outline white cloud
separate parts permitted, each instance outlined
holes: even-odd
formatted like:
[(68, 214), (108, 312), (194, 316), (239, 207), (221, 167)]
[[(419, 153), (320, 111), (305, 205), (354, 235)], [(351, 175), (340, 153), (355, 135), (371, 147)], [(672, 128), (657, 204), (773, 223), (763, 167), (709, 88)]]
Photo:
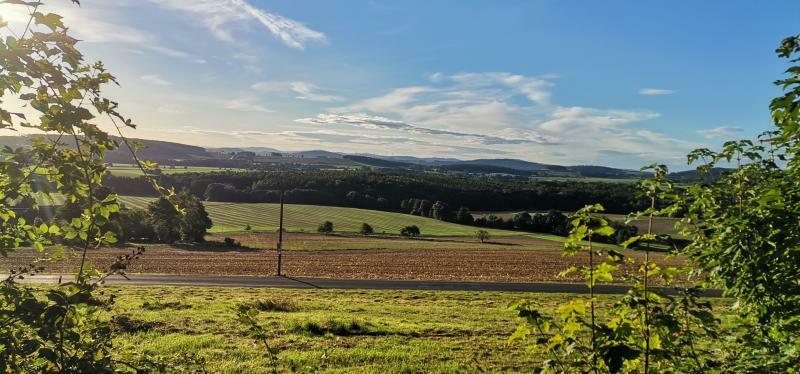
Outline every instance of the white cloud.
[(198, 21), (202, 22), (218, 39), (231, 42), (236, 39), (233, 34), (234, 30), (241, 30), (244, 23), (253, 22), (260, 24), (286, 45), (296, 49), (303, 50), (308, 42), (324, 42), (328, 39), (324, 33), (311, 29), (299, 22), (258, 8), (243, 0), (197, 0), (193, 1), (179, 0), (150, 0), (154, 3), (165, 8), (181, 11), (196, 16)]
[(359, 127), (374, 130), (395, 130), (414, 134), (439, 135), (462, 138), (467, 138), (486, 145), (497, 144), (549, 143), (548, 139), (531, 131), (514, 131), (510, 128), (496, 135), (491, 135), (459, 132), (427, 128), (408, 123), (387, 118), (359, 113), (361, 114), (322, 114), (312, 118), (301, 118), (294, 121), (301, 123), (320, 125), (343, 125)]
[(172, 85), (172, 83), (162, 78), (158, 75), (145, 75), (140, 77), (141, 80), (149, 84), (161, 86), (168, 86)]
[(639, 90), (639, 95), (653, 96), (670, 95), (676, 93), (676, 91), (668, 89), (654, 88), (643, 88)]
[(644, 121), (656, 118), (660, 115), (654, 112), (646, 111), (606, 110), (573, 106), (574, 107), (556, 107), (550, 114), (551, 119), (541, 123), (539, 127), (543, 130), (551, 132), (561, 133), (573, 130), (585, 130), (589, 128), (599, 129), (608, 128), (612, 128), (621, 125)]
[(250, 99), (242, 98), (225, 101), (222, 103), (223, 107), (227, 109), (245, 112), (255, 112), (270, 113), (274, 113), (275, 111), (267, 108), (259, 104), (255, 103)]
[(721, 126), (716, 128), (700, 130), (696, 132), (708, 139), (721, 138), (721, 137), (732, 136), (732, 135), (743, 131), (743, 128), (735, 126)]
[(264, 81), (255, 83), (251, 87), (253, 90), (270, 93), (277, 93), (289, 91), (299, 95), (294, 97), (297, 99), (318, 102), (330, 102), (342, 100), (343, 97), (321, 93), (324, 90), (310, 82), (296, 81), (285, 82), (275, 81)]
[[(455, 147), (467, 144), (481, 144), (486, 149), (501, 150), (522, 158), (558, 164), (608, 164), (620, 167), (637, 167), (655, 161), (680, 163), (685, 153), (694, 148), (705, 145), (670, 137), (665, 134), (645, 128), (647, 122), (659, 118), (659, 113), (644, 109), (597, 108), (552, 103), (551, 91), (555, 86), (556, 75), (528, 76), (503, 72), (451, 74), (435, 77), (435, 84), (395, 88), (382, 95), (362, 99), (348, 105), (329, 109), (328, 113), (309, 118), (299, 118), (298, 123), (333, 126), (353, 126), (363, 128), (365, 134), (388, 132), (404, 132), (414, 134), (416, 139), (424, 139)], [(560, 152), (551, 145), (555, 144), (569, 152)]]
[(156, 110), (158, 113), (167, 114), (185, 114), (186, 112), (185, 108), (179, 105), (169, 104), (165, 104), (158, 106)]

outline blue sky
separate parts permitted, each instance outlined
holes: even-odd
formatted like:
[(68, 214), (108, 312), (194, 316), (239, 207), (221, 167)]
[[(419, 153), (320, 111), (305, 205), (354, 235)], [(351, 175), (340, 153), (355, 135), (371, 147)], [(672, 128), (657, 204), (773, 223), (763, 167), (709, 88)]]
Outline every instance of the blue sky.
[[(476, 1), (136, 0), (83, 0), (80, 8), (54, 0), (52, 9), (65, 15), (88, 57), (103, 60), (123, 85), (108, 91), (141, 128), (127, 135), (214, 147), (261, 146), (289, 150), (319, 149), (380, 154), (469, 158), (516, 158), (556, 164), (594, 164), (632, 168), (658, 161), (684, 169), (684, 154), (696, 147), (717, 145), (727, 138), (753, 137), (770, 127), (767, 103), (780, 92), (771, 84), (787, 66), (772, 52), (783, 37), (800, 32), (799, 1)], [(16, 26), (25, 16), (0, 5), (0, 15)]]

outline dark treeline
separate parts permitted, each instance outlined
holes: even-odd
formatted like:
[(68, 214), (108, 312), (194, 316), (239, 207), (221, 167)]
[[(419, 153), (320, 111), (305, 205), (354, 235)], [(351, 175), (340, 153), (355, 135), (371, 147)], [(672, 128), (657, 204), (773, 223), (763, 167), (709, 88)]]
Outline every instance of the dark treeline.
[[(611, 213), (626, 213), (644, 208), (632, 184), (571, 181), (530, 181), (526, 179), (500, 179), (473, 176), (397, 171), (388, 172), (353, 170), (330, 170), (326, 171), (281, 171), (166, 174), (158, 176), (162, 185), (181, 190), (185, 189), (197, 196), (208, 201), (243, 202), (278, 202), (281, 190), (285, 191), (285, 202), (290, 203), (340, 206), (400, 211), (402, 200), (421, 198), (434, 202), (441, 201), (452, 207), (466, 207), (474, 211), (527, 210), (551, 210), (574, 211), (588, 204), (600, 203)], [(108, 175), (104, 182), (120, 195), (154, 196), (153, 189), (143, 177), (133, 178)]]

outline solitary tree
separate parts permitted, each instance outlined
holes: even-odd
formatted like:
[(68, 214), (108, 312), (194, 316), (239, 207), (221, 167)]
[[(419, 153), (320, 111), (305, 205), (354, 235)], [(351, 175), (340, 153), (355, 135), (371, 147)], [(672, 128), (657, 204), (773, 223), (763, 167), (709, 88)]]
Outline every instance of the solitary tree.
[(420, 229), (415, 225), (410, 225), (412, 226), (407, 226), (402, 229), (401, 230), (400, 235), (406, 237), (418, 237), (420, 234)]
[(327, 235), (333, 232), (334, 229), (333, 224), (331, 221), (326, 221), (321, 224), (318, 227), (317, 231), (320, 233)]
[(483, 243), (488, 240), (490, 239), (490, 235), (488, 231), (484, 230), (478, 230), (475, 235), (477, 239), (479, 239), (481, 243)]
[(362, 223), (362, 225), (359, 233), (365, 236), (372, 235), (374, 232), (373, 227), (370, 225), (366, 223)]

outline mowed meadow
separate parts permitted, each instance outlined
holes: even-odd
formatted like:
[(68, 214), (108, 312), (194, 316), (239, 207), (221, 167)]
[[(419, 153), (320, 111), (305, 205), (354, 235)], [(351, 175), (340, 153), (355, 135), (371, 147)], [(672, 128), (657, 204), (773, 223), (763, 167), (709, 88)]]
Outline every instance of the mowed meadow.
[[(325, 221), (331, 221), (334, 225), (334, 231), (342, 233), (358, 233), (363, 223), (367, 223), (372, 226), (376, 234), (388, 234), (397, 235), (403, 227), (413, 225), (419, 226), (422, 236), (472, 236), (481, 228), (456, 224), (419, 216), (398, 213), (352, 208), (310, 205), (286, 204), (284, 208), (284, 227), (289, 232), (316, 232), (318, 226)], [(209, 232), (243, 232), (248, 224), (253, 231), (274, 231), (278, 230), (280, 205), (271, 203), (242, 203), (204, 202), (205, 208), (214, 224)], [(123, 205), (133, 208), (145, 209), (154, 198), (144, 197), (123, 196), (119, 199)], [(552, 237), (545, 234), (534, 234), (505, 230), (490, 230), (489, 234), (495, 236), (507, 236), (534, 235), (538, 237)]]

